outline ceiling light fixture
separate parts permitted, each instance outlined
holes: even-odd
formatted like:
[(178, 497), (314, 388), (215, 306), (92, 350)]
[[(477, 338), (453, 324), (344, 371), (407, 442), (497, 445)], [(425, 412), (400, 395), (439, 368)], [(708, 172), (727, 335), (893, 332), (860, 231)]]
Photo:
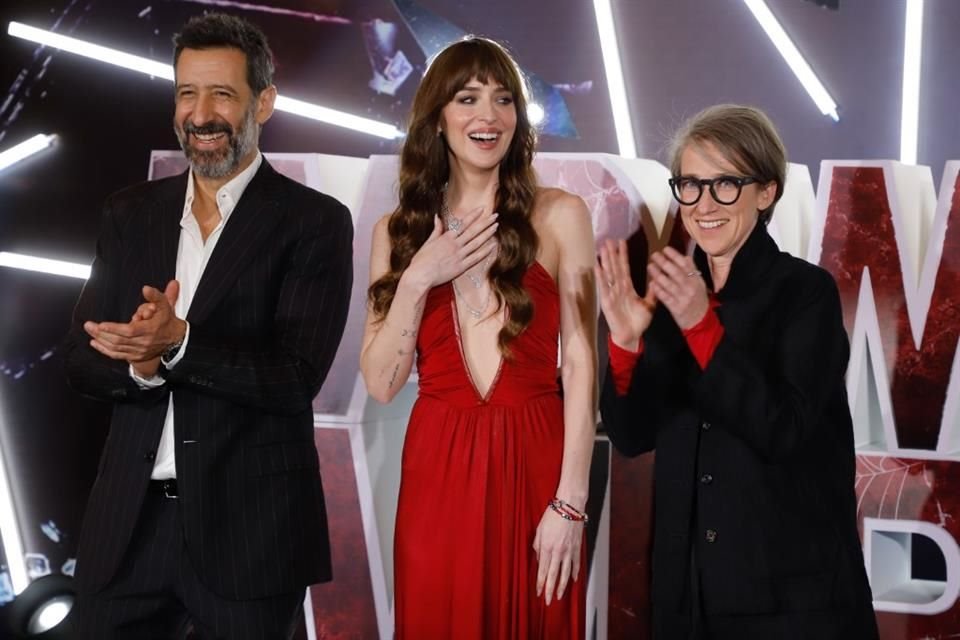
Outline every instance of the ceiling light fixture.
[(594, 6), (611, 106), (620, 155), (627, 158), (637, 158), (637, 151), (620, 57), (619, 46), (612, 13), (611, 0), (594, 0)]
[(0, 449), (0, 537), (13, 591), (17, 595), (24, 591), (29, 583), (20, 530), (3, 453)]
[(0, 252), (0, 267), (6, 267), (80, 279), (87, 279), (90, 275), (90, 267), (86, 265), (8, 252)]
[(0, 153), (0, 172), (15, 164), (47, 148), (52, 145), (56, 137), (55, 135), (41, 134), (37, 134), (29, 139), (10, 148)]
[[(170, 81), (174, 81), (174, 68), (170, 65), (141, 57), (16, 22), (10, 22), (8, 26), (8, 34), (20, 38), (148, 75)], [(277, 96), (275, 107), (278, 111), (282, 111), (390, 140), (404, 137), (404, 133), (394, 126), (340, 111), (283, 96)]]
[(822, 113), (829, 116), (835, 121), (839, 121), (837, 105), (766, 4), (763, 0), (743, 0), (795, 75)]
[(906, 5), (904, 51), (902, 98), (901, 131), (900, 144), (901, 148), (900, 161), (905, 164), (916, 164), (918, 151), (919, 100), (922, 42), (923, 0), (907, 0)]

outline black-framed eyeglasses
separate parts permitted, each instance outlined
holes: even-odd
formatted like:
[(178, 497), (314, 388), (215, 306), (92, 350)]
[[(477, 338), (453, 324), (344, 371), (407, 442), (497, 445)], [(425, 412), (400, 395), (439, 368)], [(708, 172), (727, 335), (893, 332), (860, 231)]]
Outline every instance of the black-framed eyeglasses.
[(711, 195), (718, 204), (725, 205), (732, 205), (739, 199), (744, 185), (761, 182), (759, 178), (727, 175), (722, 175), (708, 179), (702, 179), (689, 176), (674, 176), (668, 180), (675, 198), (681, 204), (689, 206), (696, 204), (702, 196), (704, 186), (708, 187)]

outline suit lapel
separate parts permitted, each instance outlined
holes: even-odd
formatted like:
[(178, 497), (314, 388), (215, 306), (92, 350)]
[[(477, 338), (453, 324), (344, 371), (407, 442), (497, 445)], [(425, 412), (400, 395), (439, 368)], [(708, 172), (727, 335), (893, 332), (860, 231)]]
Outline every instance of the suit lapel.
[(272, 234), (281, 217), (279, 209), (279, 195), (280, 177), (264, 158), (260, 168), (243, 193), (241, 198), (226, 224), (205, 268), (186, 318), (190, 322), (200, 324), (218, 304), (250, 260), (257, 254), (260, 247)]
[(187, 172), (180, 175), (166, 181), (160, 185), (161, 190), (148, 213), (146, 224), (148, 241), (144, 243), (145, 247), (144, 263), (146, 270), (145, 283), (163, 290), (168, 282), (176, 277), (176, 261), (178, 252), (181, 221), (186, 193)]

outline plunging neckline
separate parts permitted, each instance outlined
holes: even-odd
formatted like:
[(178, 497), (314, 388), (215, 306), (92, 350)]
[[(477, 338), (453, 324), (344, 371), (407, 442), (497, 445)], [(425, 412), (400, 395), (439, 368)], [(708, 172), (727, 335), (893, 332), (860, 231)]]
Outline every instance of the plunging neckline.
[[(497, 369), (486, 392), (481, 392), (477, 384), (476, 379), (467, 359), (462, 337), (459, 309), (452, 281), (447, 283), (450, 294), (450, 304), (452, 308), (452, 317), (458, 350), (460, 354), (461, 364), (472, 389), (480, 403), (485, 404), (489, 402), (493, 395), (501, 376), (505, 362), (504, 355), (500, 353), (498, 344), (496, 348), (500, 354)], [(535, 269), (539, 268), (548, 279), (555, 289), (558, 289), (555, 278), (539, 260), (534, 260), (529, 269)], [(505, 309), (505, 313), (509, 313), (509, 309)]]
[(501, 375), (504, 364), (504, 358), (502, 353), (500, 353), (498, 347), (499, 361), (495, 374), (486, 392), (482, 393), (477, 385), (475, 377), (467, 359), (462, 337), (459, 311), (456, 296), (453, 291), (453, 285), (451, 281), (449, 284), (450, 294), (450, 302), (452, 309), (452, 316), (457, 344), (461, 359), (461, 363), (471, 387), (481, 404), (488, 403), (493, 394)]

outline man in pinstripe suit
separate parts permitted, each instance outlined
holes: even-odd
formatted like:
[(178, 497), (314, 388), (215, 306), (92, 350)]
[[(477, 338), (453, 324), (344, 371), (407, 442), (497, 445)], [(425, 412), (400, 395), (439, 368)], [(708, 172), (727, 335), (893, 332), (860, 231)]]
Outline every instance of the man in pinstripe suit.
[(352, 221), (344, 205), (277, 174), (257, 149), (260, 128), (273, 113), (272, 56), (263, 33), (245, 21), (218, 13), (192, 19), (175, 39), (176, 101), (174, 128), (192, 168), (182, 175), (125, 189), (107, 199), (92, 273), (78, 302), (66, 347), (67, 373), (77, 391), (114, 403), (111, 426), (86, 514), (78, 550), (77, 577), (80, 592), (75, 619), (81, 638), (180, 638), (190, 627), (199, 638), (286, 638), (292, 634), (306, 585), (331, 579), (327, 529), (310, 406), (331, 365), (345, 324), (352, 279)]

